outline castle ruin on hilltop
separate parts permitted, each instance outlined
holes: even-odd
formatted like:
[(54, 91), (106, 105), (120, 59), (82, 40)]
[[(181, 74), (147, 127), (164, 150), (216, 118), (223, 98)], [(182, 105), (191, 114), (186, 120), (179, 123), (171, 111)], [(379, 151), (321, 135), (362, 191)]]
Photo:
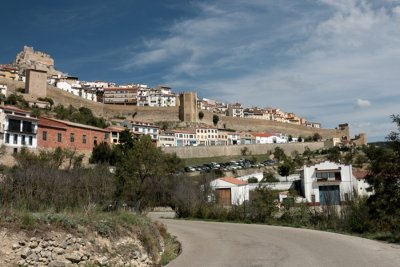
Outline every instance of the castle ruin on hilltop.
[(62, 72), (58, 71), (54, 68), (54, 59), (50, 55), (43, 52), (38, 51), (34, 51), (33, 47), (24, 46), (23, 50), (17, 54), (14, 65), (18, 66), (20, 71), (25, 71), (28, 69), (30, 69), (42, 71), (46, 71), (48, 75), (55, 75), (62, 74)]

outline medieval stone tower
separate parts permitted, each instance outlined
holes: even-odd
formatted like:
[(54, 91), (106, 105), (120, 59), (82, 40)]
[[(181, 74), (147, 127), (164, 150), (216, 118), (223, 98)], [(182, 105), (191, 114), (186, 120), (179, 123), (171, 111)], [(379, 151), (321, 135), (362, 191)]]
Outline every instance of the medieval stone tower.
[(47, 72), (45, 71), (33, 69), (29, 69), (27, 70), (26, 71), (26, 76), (25, 93), (33, 96), (40, 97), (46, 97), (47, 95)]
[(195, 92), (182, 92), (184, 93), (180, 93), (179, 98), (180, 105), (179, 106), (179, 118), (181, 121), (188, 122), (196, 122), (197, 120), (198, 115), (197, 106), (197, 93)]

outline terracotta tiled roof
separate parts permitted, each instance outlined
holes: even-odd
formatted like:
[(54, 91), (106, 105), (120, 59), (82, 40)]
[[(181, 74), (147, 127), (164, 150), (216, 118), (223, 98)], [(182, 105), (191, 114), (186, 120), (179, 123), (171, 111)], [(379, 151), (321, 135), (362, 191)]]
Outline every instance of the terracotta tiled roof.
[(121, 126), (113, 125), (114, 126), (110, 126), (106, 128), (106, 130), (118, 132), (121, 132), (125, 130), (126, 128)]
[(229, 183), (237, 185), (246, 185), (247, 183), (247, 181), (242, 181), (233, 177), (226, 177), (222, 178), (219, 178), (222, 180)]
[(360, 180), (360, 179), (364, 179), (367, 176), (368, 172), (367, 170), (361, 170), (353, 169), (352, 172), (354, 177)]
[(18, 112), (25, 113), (29, 114), (31, 112), (29, 111), (20, 109), (16, 107), (12, 106), (11, 106), (5, 105), (7, 106), (3, 106), (0, 108), (7, 110), (14, 111)]

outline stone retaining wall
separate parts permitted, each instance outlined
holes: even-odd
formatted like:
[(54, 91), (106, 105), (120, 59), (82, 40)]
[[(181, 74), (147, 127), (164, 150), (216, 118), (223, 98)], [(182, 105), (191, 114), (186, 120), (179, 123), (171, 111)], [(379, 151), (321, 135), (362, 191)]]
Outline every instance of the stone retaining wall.
[(299, 143), (277, 144), (261, 144), (243, 145), (221, 146), (201, 146), (195, 147), (191, 146), (183, 147), (168, 147), (162, 148), (164, 152), (171, 154), (176, 153), (178, 157), (183, 158), (205, 158), (209, 157), (232, 156), (238, 156), (242, 155), (242, 149), (247, 146), (249, 153), (254, 155), (265, 154), (269, 151), (274, 151), (275, 147), (279, 147), (283, 149), (285, 153), (290, 155), (295, 150), (301, 153), (304, 151), (305, 147), (309, 147), (311, 150), (315, 150), (320, 149), (325, 147), (324, 142), (313, 142), (311, 143)]

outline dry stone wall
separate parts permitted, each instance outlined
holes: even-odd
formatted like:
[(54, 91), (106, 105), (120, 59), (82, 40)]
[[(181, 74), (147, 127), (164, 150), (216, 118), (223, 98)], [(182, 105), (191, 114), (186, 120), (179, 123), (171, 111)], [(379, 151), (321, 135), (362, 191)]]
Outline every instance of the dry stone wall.
[(154, 266), (154, 263), (142, 245), (137, 239), (130, 237), (126, 237), (116, 240), (111, 241), (105, 238), (99, 236), (95, 236), (88, 238), (79, 238), (69, 234), (54, 232), (41, 236), (28, 238), (23, 234), (8, 233), (7, 230), (3, 230), (0, 234), (2, 238), (2, 242), (0, 246), (0, 266), (50, 266), (54, 267), (75, 266), (115, 266), (119, 267), (126, 266)]

